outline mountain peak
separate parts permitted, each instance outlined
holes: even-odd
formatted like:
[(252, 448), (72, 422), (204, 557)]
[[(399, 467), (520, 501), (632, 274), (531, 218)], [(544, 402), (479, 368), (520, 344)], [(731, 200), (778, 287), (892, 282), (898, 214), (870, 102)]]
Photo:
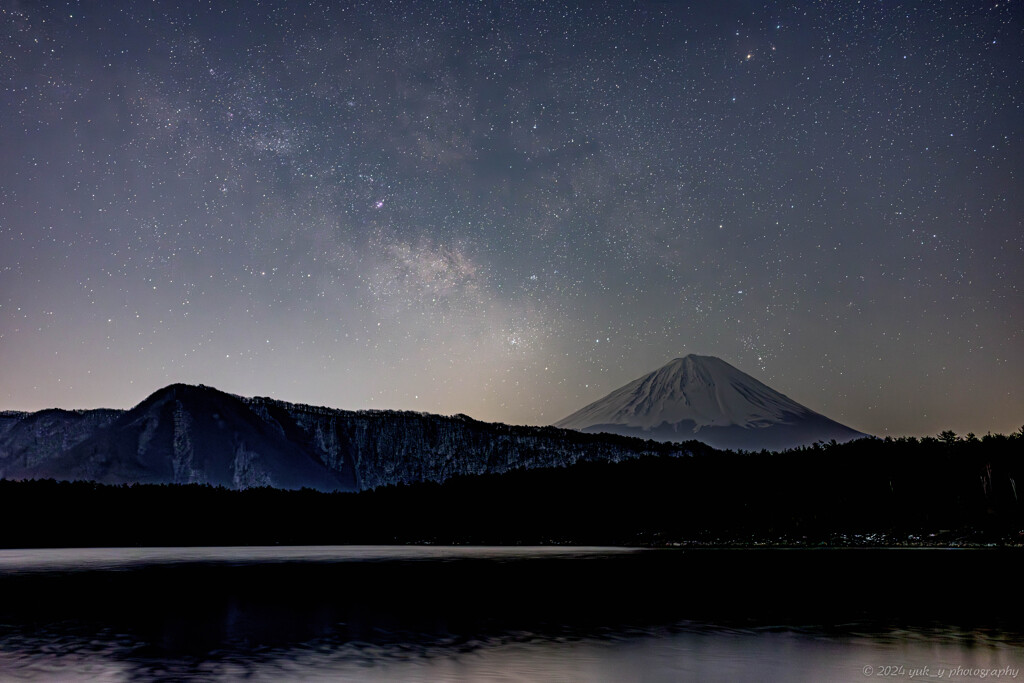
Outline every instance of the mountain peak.
[(722, 367), (731, 368), (739, 372), (734, 366), (719, 357), (711, 355), (703, 355), (690, 353), (673, 359), (661, 367), (666, 368), (670, 367), (677, 368), (685, 366), (692, 367)]
[(684, 356), (677, 357), (669, 362), (671, 363), (679, 361), (685, 361), (689, 360), (696, 362), (707, 360), (723, 362), (719, 357), (691, 353)]
[(173, 401), (186, 401), (207, 400), (228, 395), (213, 387), (201, 384), (195, 385), (184, 383), (174, 383), (155, 390), (138, 404), (136, 408), (151, 409), (161, 406)]
[[(558, 422), (554, 426), (592, 432), (603, 431), (672, 441), (697, 439), (718, 447), (734, 448), (789, 447), (821, 440), (854, 438), (860, 434), (805, 407), (717, 357), (689, 354), (674, 359), (663, 366), (631, 382)], [(802, 426), (815, 425), (815, 430), (804, 430)], [(774, 438), (785, 431), (786, 438)]]

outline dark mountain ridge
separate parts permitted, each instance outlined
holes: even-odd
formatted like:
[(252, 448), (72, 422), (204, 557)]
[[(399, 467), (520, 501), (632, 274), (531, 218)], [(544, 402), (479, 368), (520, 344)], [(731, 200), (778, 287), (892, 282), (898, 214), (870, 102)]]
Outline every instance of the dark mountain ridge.
[(348, 411), (290, 403), (263, 397), (245, 398), (200, 385), (175, 384), (157, 391), (129, 410), (10, 412), (0, 416), (0, 478), (89, 480), (104, 483), (197, 483), (240, 489), (263, 486), (292, 489), (305, 487), (325, 491), (357, 491), (395, 484), (445, 480), (455, 475), (500, 473), (519, 468), (560, 467), (582, 461), (617, 461), (649, 454), (687, 455), (690, 451), (684, 446), (596, 436), (550, 427), (512, 426), (479, 422), (464, 415), (448, 416), (393, 411)]

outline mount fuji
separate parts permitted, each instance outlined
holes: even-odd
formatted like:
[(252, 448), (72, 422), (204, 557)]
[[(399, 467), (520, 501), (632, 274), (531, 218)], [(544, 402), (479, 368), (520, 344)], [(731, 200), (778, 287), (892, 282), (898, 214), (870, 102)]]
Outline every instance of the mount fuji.
[(845, 442), (867, 435), (832, 420), (796, 402), (722, 360), (712, 356), (687, 355), (629, 383), (554, 424), (558, 427), (592, 433), (604, 432), (664, 441), (698, 440), (716, 448), (754, 450), (779, 450), (830, 441)]

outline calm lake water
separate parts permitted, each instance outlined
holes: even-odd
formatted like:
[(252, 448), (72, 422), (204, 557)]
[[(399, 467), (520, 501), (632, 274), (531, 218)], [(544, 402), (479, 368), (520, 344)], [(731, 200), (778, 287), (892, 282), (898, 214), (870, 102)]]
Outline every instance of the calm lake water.
[(643, 550), (574, 547), (506, 548), (396, 547), (170, 548), (0, 550), (0, 679), (124, 681), (174, 680), (589, 681), (708, 681), (1024, 680), (1024, 622), (1020, 584), (1023, 553), (1011, 550), (767, 550)]

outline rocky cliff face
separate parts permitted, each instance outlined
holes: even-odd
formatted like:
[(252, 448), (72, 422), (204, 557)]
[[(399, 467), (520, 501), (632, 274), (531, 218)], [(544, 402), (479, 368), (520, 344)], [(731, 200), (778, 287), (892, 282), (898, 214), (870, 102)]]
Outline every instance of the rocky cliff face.
[(43, 462), (55, 454), (63, 452), (82, 442), (96, 432), (112, 423), (124, 411), (104, 409), (71, 411), (56, 409), (51, 409), (32, 413), (5, 411), (0, 414), (0, 478), (7, 468), (29, 468)]
[(388, 411), (343, 411), (288, 403), (266, 398), (243, 399), (255, 413), (266, 416), (294, 441), (304, 443), (325, 466), (352, 479), (355, 490), (369, 489), (392, 484), (444, 480), (457, 475), (499, 473), (518, 468), (564, 466), (583, 460), (615, 461), (652, 452), (639, 441), (628, 447), (595, 439), (582, 441), (556, 429), (504, 425), (478, 422), (464, 415), (448, 417), (423, 413)]
[(444, 480), (456, 475), (506, 472), (515, 468), (563, 466), (586, 460), (616, 461), (653, 453), (685, 454), (685, 449), (623, 439), (611, 440), (548, 427), (520, 427), (478, 422), (463, 415), (448, 417), (421, 413), (386, 411), (346, 411), (289, 403), (268, 398), (243, 398), (201, 386), (173, 385), (159, 391), (128, 411), (43, 411), (39, 413), (5, 413), (0, 416), (0, 477), (9, 479), (44, 478), (95, 480), (106, 483), (206, 483), (233, 488), (265, 486), (327, 490), (363, 490), (394, 484)]

